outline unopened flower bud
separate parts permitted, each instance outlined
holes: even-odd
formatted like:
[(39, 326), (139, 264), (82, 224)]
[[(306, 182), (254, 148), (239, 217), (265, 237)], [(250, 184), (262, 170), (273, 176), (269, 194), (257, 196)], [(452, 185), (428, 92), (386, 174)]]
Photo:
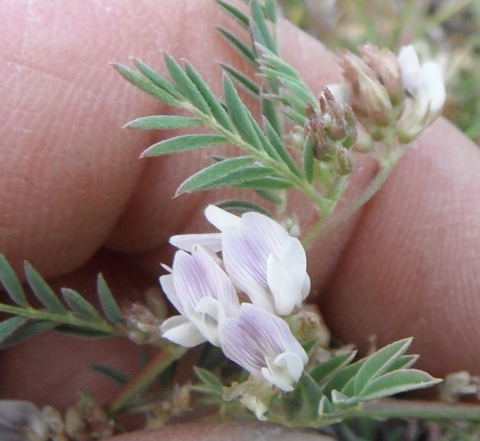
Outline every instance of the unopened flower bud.
[(369, 66), (377, 75), (382, 84), (385, 88), (393, 105), (397, 104), (403, 99), (404, 95), (400, 65), (397, 56), (392, 52), (385, 48), (381, 49), (371, 44), (362, 46), (361, 51), (363, 58)]
[(352, 107), (356, 114), (360, 117), (371, 120), (374, 123), (381, 126), (387, 125), (391, 123), (394, 115), (392, 104), (388, 92), (379, 79), (377, 73), (366, 64), (362, 59), (347, 51), (342, 51), (340, 54), (340, 63), (344, 68), (343, 74), (351, 89)]
[(347, 149), (343, 147), (339, 147), (337, 151), (335, 167), (335, 170), (339, 175), (344, 176), (349, 174), (353, 172), (354, 166), (355, 161), (353, 156)]

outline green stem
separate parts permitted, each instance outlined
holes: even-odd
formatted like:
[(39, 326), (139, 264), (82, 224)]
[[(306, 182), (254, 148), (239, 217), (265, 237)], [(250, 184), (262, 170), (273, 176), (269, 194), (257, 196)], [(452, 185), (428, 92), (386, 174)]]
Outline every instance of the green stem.
[(378, 418), (388, 418), (392, 417), (409, 418), (430, 419), (428, 420), (449, 419), (475, 421), (480, 421), (480, 404), (465, 404), (461, 403), (451, 404), (440, 402), (412, 401), (393, 399), (384, 399), (382, 400), (365, 403), (362, 409), (357, 415), (361, 417)]
[(186, 349), (180, 346), (172, 346), (169, 350), (165, 349), (154, 358), (145, 368), (142, 372), (129, 382), (116, 398), (112, 401), (108, 407), (108, 414), (113, 417), (133, 398), (141, 392), (148, 388), (157, 378), (157, 377), (176, 361), (184, 355), (186, 351)]
[(383, 185), (387, 179), (391, 171), (400, 158), (401, 154), (394, 155), (392, 154), (388, 159), (380, 164), (380, 168), (377, 174), (366, 189), (354, 203), (332, 221), (325, 225), (321, 232), (323, 234), (332, 230), (337, 227), (372, 198)]
[(45, 320), (58, 323), (59, 324), (67, 324), (81, 327), (97, 331), (115, 336), (121, 335), (121, 332), (114, 326), (102, 319), (98, 319), (101, 321), (91, 321), (78, 316), (71, 312), (66, 312), (61, 314), (53, 312), (28, 308), (17, 307), (12, 305), (0, 304), (0, 312), (3, 312), (14, 315), (39, 320)]

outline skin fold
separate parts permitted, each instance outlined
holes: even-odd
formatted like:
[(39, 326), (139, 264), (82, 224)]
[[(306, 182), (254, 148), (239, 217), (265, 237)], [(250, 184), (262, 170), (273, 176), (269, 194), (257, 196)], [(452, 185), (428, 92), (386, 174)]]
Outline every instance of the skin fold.
[[(2, 34), (0, 43), (0, 249), (19, 271), (24, 260), (30, 261), (55, 287), (70, 286), (93, 296), (95, 275), (102, 270), (122, 305), (141, 298), (161, 273), (160, 262), (170, 263), (173, 249), (165, 243), (171, 234), (212, 231), (203, 218), (203, 210), (209, 202), (241, 193), (220, 191), (171, 198), (180, 182), (209, 161), (210, 150), (150, 159), (137, 159), (144, 148), (176, 132), (143, 132), (120, 129), (126, 122), (137, 117), (172, 111), (124, 81), (107, 63), (114, 61), (127, 62), (131, 55), (163, 70), (162, 49), (193, 63), (217, 93), (221, 94), (221, 72), (217, 60), (251, 72), (214, 30), (215, 25), (235, 26), (210, 0), (161, 0), (123, 0), (17, 1), (1, 0)], [(462, 369), (477, 375), (480, 358), (478, 347), (480, 300), (480, 149), (449, 123), (441, 119), (426, 130), (413, 149), (406, 154), (379, 193), (362, 210), (309, 249), (309, 272), (312, 278), (312, 300), (317, 301), (334, 336), (365, 349), (370, 335), (376, 334), (379, 345), (408, 336), (416, 337), (411, 350), (422, 355), (417, 366), (437, 376)], [(90, 390), (103, 402), (115, 396), (119, 389), (88, 369), (88, 363), (109, 364), (131, 375), (138, 371), (138, 347), (126, 341), (89, 342), (50, 332), (0, 354), (0, 397), (31, 400), (38, 405), (51, 404), (62, 408), (75, 401), (79, 388)], [(281, 23), (281, 52), (299, 71), (314, 91), (340, 79), (340, 69), (323, 46), (288, 23)], [(372, 179), (374, 165), (359, 158), (343, 207)], [(178, 440), (207, 439), (213, 427), (180, 426), (164, 429)], [(301, 197), (295, 199), (295, 208), (304, 229), (314, 221), (313, 212)], [(224, 430), (248, 432), (250, 426), (233, 425)], [(134, 438), (145, 441), (156, 438), (150, 433)], [(235, 152), (230, 148), (222, 148), (222, 154)]]

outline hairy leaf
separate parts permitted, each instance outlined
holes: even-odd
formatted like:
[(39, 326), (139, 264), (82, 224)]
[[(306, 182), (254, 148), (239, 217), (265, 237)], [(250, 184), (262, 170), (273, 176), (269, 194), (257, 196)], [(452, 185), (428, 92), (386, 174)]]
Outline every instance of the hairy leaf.
[(26, 262), (24, 267), (27, 280), (35, 296), (39, 299), (41, 303), (45, 306), (51, 311), (61, 314), (67, 312), (65, 307), (54, 292), (47, 283), (37, 271), (27, 262)]
[(136, 58), (133, 58), (133, 63), (141, 73), (153, 83), (157, 86), (162, 89), (167, 93), (178, 99), (183, 101), (184, 98), (180, 90), (175, 87), (168, 79), (156, 70), (147, 64)]
[(150, 80), (137, 72), (122, 64), (114, 63), (113, 66), (122, 77), (129, 82), (138, 88), (162, 102), (173, 107), (182, 107), (183, 105), (182, 100), (178, 99), (168, 92), (156, 85)]
[(259, 150), (263, 150), (263, 146), (253, 126), (252, 121), (254, 124), (254, 119), (250, 112), (240, 98), (231, 80), (226, 76), (224, 76), (224, 86), (225, 98), (230, 117), (240, 135), (251, 145)]
[(413, 369), (403, 369), (392, 372), (390, 372), (379, 377), (369, 383), (362, 391), (359, 395), (362, 401), (371, 400), (393, 395), (398, 393), (429, 387), (439, 383), (443, 380), (434, 378), (425, 372)]
[(127, 123), (124, 127), (131, 129), (145, 129), (149, 130), (158, 129), (172, 129), (189, 127), (198, 126), (203, 124), (201, 120), (197, 118), (180, 116), (160, 115), (156, 115), (154, 116), (149, 116), (138, 118)]
[(247, 91), (248, 93), (257, 98), (260, 94), (260, 86), (257, 84), (247, 76), (237, 69), (228, 64), (220, 63), (222, 67), (228, 74), (228, 75)]
[(335, 373), (340, 369), (349, 364), (353, 359), (358, 351), (353, 351), (343, 354), (337, 355), (313, 368), (309, 375), (319, 384), (322, 384), (330, 378)]
[(251, 0), (251, 14), (254, 25), (250, 27), (252, 27), (254, 31), (253, 33), (255, 40), (263, 43), (268, 49), (274, 53), (277, 53), (277, 48), (276, 43), (269, 29), (265, 18), (264, 11), (260, 4), (259, 0)]
[(229, 15), (237, 21), (244, 29), (248, 29), (249, 25), (249, 17), (229, 3), (226, 2), (221, 0), (217, 0), (217, 4)]
[(197, 108), (207, 115), (211, 114), (209, 107), (202, 95), (195, 85), (182, 68), (171, 55), (165, 52), (164, 57), (165, 64), (169, 72), (172, 79), (183, 93), (186, 98)]
[(299, 177), (303, 177), (297, 166), (295, 162), (286, 148), (282, 140), (268, 119), (264, 119), (264, 124), (267, 136), (271, 144), (275, 149), (277, 151), (278, 155), (291, 171)]
[(185, 61), (185, 72), (195, 85), (210, 108), (210, 110), (212, 115), (218, 123), (231, 132), (235, 132), (235, 128), (224, 106), (215, 95), (196, 69), (189, 63)]
[(249, 201), (241, 200), (227, 200), (223, 201), (214, 203), (218, 207), (231, 212), (243, 213), (252, 211), (260, 213), (265, 215), (271, 218), (271, 215), (269, 211), (259, 205), (256, 204)]
[(149, 157), (158, 156), (171, 153), (174, 153), (217, 145), (227, 143), (228, 141), (223, 135), (211, 134), (196, 134), (194, 135), (183, 135), (162, 141), (151, 146), (142, 153), (141, 157)]
[(102, 274), (99, 274), (97, 281), (97, 290), (99, 298), (100, 303), (103, 311), (106, 317), (110, 322), (115, 324), (122, 321), (123, 317), (122, 313), (115, 299)]
[(75, 290), (68, 288), (62, 288), (61, 292), (62, 292), (63, 297), (66, 302), (72, 310), (74, 312), (81, 317), (92, 320), (97, 320), (101, 319), (101, 318), (97, 310)]
[(250, 48), (238, 38), (233, 34), (229, 31), (219, 26), (217, 29), (225, 40), (232, 45), (233, 48), (245, 59), (254, 67), (257, 68), (256, 59), (255, 61), (255, 56), (251, 48)]
[(299, 381), (299, 387), (301, 388), (305, 412), (308, 418), (313, 420), (317, 417), (318, 413), (319, 405), (322, 394), (321, 390), (311, 376), (304, 372)]
[(368, 357), (356, 376), (355, 381), (355, 394), (360, 395), (370, 382), (385, 372), (394, 361), (404, 354), (412, 342), (412, 338), (407, 338), (390, 344), (379, 350), (375, 353)]
[(118, 385), (123, 386), (127, 384), (129, 380), (128, 376), (114, 368), (109, 366), (103, 365), (99, 365), (93, 364), (95, 365), (90, 365), (90, 369), (101, 374), (108, 379), (114, 383)]
[(228, 177), (231, 173), (243, 168), (252, 163), (255, 159), (250, 156), (240, 156), (242, 157), (229, 158), (213, 164), (191, 176), (181, 184), (176, 193), (176, 196), (199, 189), (213, 188), (219, 185), (214, 184), (219, 181), (219, 179), (227, 180), (225, 185), (228, 185)]
[(0, 322), (0, 342), (4, 340), (12, 334), (18, 329), (25, 324), (29, 320), (26, 318), (17, 316), (13, 317), (7, 319)]
[(7, 293), (12, 300), (18, 305), (25, 308), (29, 307), (22, 285), (11, 266), (8, 262), (4, 255), (0, 253), (0, 280)]
[(278, 192), (274, 190), (256, 189), (255, 188), (255, 192), (268, 201), (276, 204), (280, 204), (284, 203), (284, 197), (281, 196)]
[[(27, 319), (22, 325), (16, 329), (9, 335), (0, 341), (0, 350), (6, 349), (14, 346), (22, 342), (39, 334), (52, 329), (56, 327), (57, 323), (51, 321), (41, 320), (35, 320)], [(20, 317), (15, 317), (13, 318), (20, 319)]]

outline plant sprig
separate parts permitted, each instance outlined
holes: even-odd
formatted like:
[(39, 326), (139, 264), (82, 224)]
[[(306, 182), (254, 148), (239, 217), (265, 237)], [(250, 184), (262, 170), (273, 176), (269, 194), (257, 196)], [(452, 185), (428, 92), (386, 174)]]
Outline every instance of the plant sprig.
[(119, 326), (123, 320), (123, 315), (107, 284), (102, 275), (97, 276), (97, 289), (101, 312), (75, 290), (68, 288), (61, 288), (61, 297), (57, 296), (53, 290), (32, 265), (26, 262), (24, 268), (27, 283), (33, 295), (44, 308), (39, 309), (32, 306), (28, 300), (25, 292), (20, 281), (5, 257), (0, 253), (0, 281), (13, 304), (0, 303), (0, 311), (14, 316), (0, 322), (0, 349), (12, 346), (45, 331), (52, 329), (85, 337), (110, 337), (124, 335)]

